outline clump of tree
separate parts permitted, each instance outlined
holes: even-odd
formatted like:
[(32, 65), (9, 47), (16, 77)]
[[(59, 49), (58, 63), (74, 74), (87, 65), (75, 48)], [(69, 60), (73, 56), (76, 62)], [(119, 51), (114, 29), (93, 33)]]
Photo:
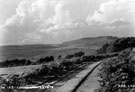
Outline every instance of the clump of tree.
[(0, 67), (10, 67), (21, 66), (30, 65), (43, 64), (49, 62), (54, 61), (54, 56), (50, 55), (52, 56), (47, 56), (43, 58), (38, 59), (37, 62), (31, 62), (30, 60), (26, 59), (16, 59), (10, 60), (6, 60), (2, 62), (0, 62)]
[(126, 37), (124, 38), (119, 38), (116, 40), (112, 42), (108, 43), (107, 43), (101, 47), (101, 48), (96, 51), (99, 53), (109, 53), (121, 51), (127, 48), (135, 47), (135, 37)]
[(26, 59), (14, 59), (12, 60), (6, 60), (2, 62), (0, 62), (0, 67), (10, 67), (17, 66), (30, 65), (31, 63), (31, 61)]
[(70, 59), (74, 57), (80, 57), (84, 55), (85, 55), (85, 53), (81, 51), (79, 52), (77, 52), (73, 54), (68, 55), (64, 58), (69, 59)]
[(105, 60), (102, 65), (100, 71), (100, 73), (98, 75), (100, 76), (101, 80), (99, 80), (101, 88), (97, 90), (99, 91), (96, 92), (131, 92), (131, 89), (133, 89), (133, 85), (135, 84), (135, 59), (133, 58), (135, 55), (134, 53), (134, 55), (129, 52), (131, 51), (124, 51), (124, 52), (119, 55), (120, 56), (110, 58)]
[(52, 56), (47, 56), (43, 58), (38, 59), (36, 63), (39, 64), (45, 63), (49, 62), (54, 61), (54, 56), (50, 55)]

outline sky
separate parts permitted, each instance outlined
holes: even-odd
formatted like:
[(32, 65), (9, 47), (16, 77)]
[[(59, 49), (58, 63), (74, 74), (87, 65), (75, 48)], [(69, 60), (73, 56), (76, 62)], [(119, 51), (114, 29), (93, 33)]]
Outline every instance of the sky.
[(11, 45), (32, 44), (56, 44), (71, 40), (78, 39), (86, 37), (107, 36), (116, 36), (120, 37), (135, 36), (135, 4), (135, 0), (0, 0), (0, 45)]

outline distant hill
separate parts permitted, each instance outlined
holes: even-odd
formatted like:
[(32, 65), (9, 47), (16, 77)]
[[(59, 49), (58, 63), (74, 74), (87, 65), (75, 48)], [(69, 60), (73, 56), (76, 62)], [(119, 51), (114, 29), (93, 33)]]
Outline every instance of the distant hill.
[(112, 42), (107, 43), (101, 47), (101, 48), (96, 51), (99, 53), (108, 53), (121, 51), (125, 49), (135, 47), (135, 37), (125, 37), (123, 38), (119, 38), (116, 40), (115, 40)]
[(0, 59), (2, 60), (18, 58), (26, 58), (34, 60), (38, 58), (50, 55), (54, 55), (52, 56), (57, 57), (59, 55), (60, 55), (64, 56), (68, 54), (77, 52), (82, 51), (86, 53), (87, 54), (91, 54), (95, 53), (97, 49), (98, 49), (103, 45), (108, 42), (111, 42), (117, 39), (117, 37), (107, 36), (103, 36), (99, 37), (94, 37), (84, 38), (76, 40), (65, 42), (61, 44), (37, 44), (33, 45), (35, 44), (29, 45), (17, 45), (5, 46), (1, 46), (0, 49)]
[(117, 39), (117, 37), (109, 36), (102, 36), (98, 37), (94, 37), (84, 38), (80, 39), (67, 42), (65, 42), (62, 44), (61, 45), (61, 46), (66, 47), (72, 46), (73, 48), (73, 46), (76, 47), (86, 47), (93, 48), (91, 47), (95, 48), (93, 47), (99, 47), (105, 44), (106, 43), (111, 42)]

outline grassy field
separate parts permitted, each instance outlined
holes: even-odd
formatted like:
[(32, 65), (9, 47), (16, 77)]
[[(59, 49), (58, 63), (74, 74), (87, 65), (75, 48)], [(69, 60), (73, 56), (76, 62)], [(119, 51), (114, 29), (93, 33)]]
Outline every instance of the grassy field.
[(7, 75), (12, 75), (13, 74), (18, 75), (22, 75), (23, 73), (32, 72), (34, 70), (39, 68), (40, 67), (42, 66), (40, 65), (29, 65), (27, 66), (20, 66), (14, 67), (4, 68), (0, 68), (0, 76), (5, 77), (5, 78), (9, 76)]
[(31, 60), (33, 62), (34, 62), (38, 59), (42, 57), (53, 55), (56, 59), (59, 55), (62, 55), (63, 57), (69, 54), (70, 54), (81, 51), (85, 52), (87, 54), (91, 54), (95, 53), (96, 49), (86, 48), (58, 48), (48, 49), (44, 48), (42, 49), (38, 49), (30, 50), (32, 49), (20, 50), (11, 50), (13, 51), (6, 50), (1, 52), (3, 53), (0, 53), (0, 56), (1, 62), (5, 60), (9, 60), (18, 58), (19, 59), (23, 59), (23, 58)]

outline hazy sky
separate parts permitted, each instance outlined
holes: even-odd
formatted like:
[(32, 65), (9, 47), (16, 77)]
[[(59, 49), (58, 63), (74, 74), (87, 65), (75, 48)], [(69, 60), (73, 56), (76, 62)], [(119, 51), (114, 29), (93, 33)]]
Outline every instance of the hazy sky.
[(135, 0), (0, 0), (0, 45), (11, 44), (36, 44), (61, 43), (61, 42), (85, 37), (104, 36), (110, 35), (115, 36), (135, 36)]

